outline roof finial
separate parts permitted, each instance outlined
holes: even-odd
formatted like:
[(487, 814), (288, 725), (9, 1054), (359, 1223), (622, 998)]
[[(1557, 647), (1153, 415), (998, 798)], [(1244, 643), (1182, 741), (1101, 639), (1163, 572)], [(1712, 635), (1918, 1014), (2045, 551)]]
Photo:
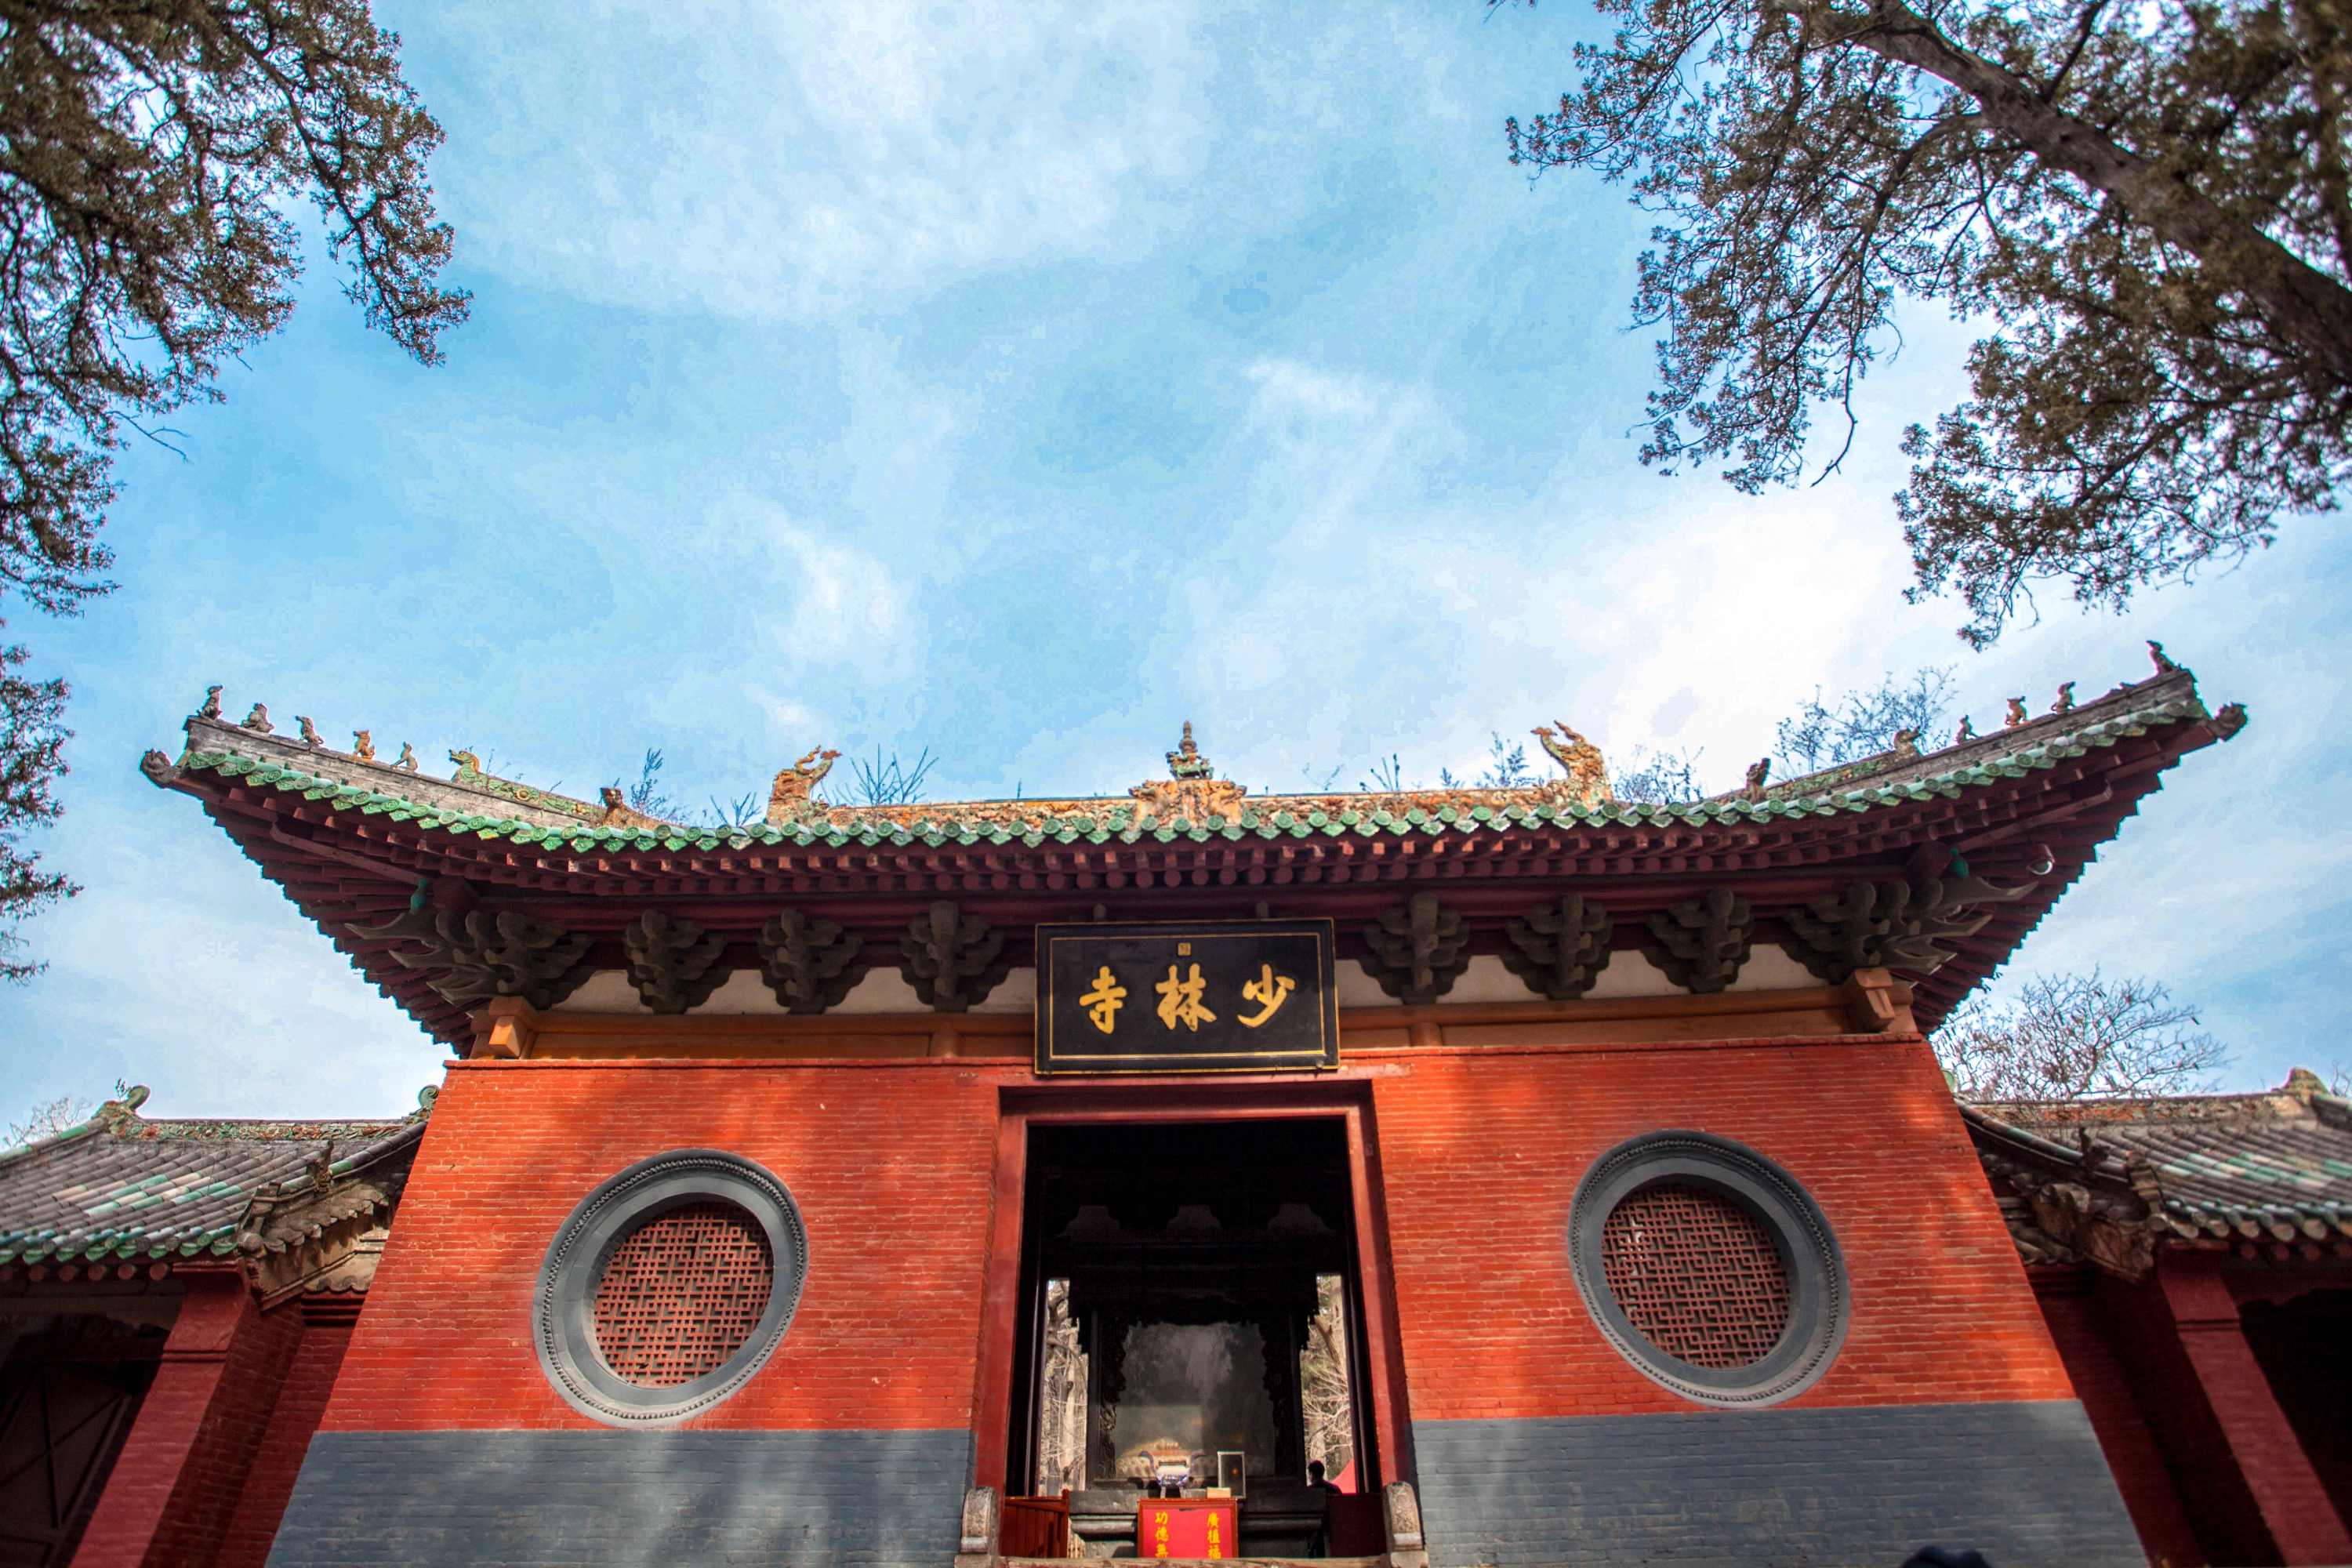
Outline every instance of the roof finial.
[(1958, 745), (1976, 738), (1973, 729), (1971, 717), (1964, 715), (1955, 734), (1953, 743)]
[(2074, 689), (2076, 683), (2072, 680), (2062, 684), (2058, 690), (2056, 699), (2050, 711), (2053, 715), (2066, 713), (2074, 708)]
[(772, 825), (782, 826), (791, 823), (810, 805), (814, 786), (825, 777), (841, 752), (820, 746), (811, 749), (795, 763), (779, 772), (773, 778), (765, 820)]
[(1167, 753), (1167, 760), (1172, 778), (1179, 781), (1213, 779), (1213, 770), (1209, 760), (1201, 754), (1193, 736), (1192, 724), (1188, 718), (1183, 724), (1182, 734), (1178, 750)]
[(297, 716), (299, 728), (299, 737), (302, 742), (308, 746), (318, 747), (323, 744), (322, 738), (317, 731), (312, 720), (307, 716)]
[(2029, 721), (2023, 696), (2007, 698), (2007, 710), (2004, 721), (2004, 729), (2011, 729), (2019, 727)]
[(365, 729), (353, 731), (353, 755), (359, 760), (372, 763), (376, 761), (376, 754), (373, 744), (372, 731)]
[(2166, 655), (2161, 643), (2153, 639), (2147, 639), (2147, 647), (2158, 674), (2162, 675), (2176, 672), (2179, 667)]
[(1531, 731), (1548, 754), (1564, 769), (1567, 778), (1547, 787), (1563, 791), (1572, 802), (1589, 806), (1614, 801), (1605, 759), (1598, 747), (1564, 722), (1556, 720), (1553, 726), (1538, 725)]
[(258, 733), (268, 734), (273, 732), (274, 727), (268, 718), (266, 705), (257, 701), (246, 720), (242, 721), (242, 727)]
[(224, 688), (219, 685), (208, 686), (205, 699), (198, 711), (197, 717), (211, 720), (218, 720), (221, 716), (221, 695)]

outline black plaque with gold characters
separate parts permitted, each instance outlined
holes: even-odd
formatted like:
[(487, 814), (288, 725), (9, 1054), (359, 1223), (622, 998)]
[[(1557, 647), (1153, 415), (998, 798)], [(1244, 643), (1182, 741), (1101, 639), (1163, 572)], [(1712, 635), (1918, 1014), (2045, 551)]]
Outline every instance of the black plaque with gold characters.
[(1036, 928), (1038, 994), (1034, 1069), (1041, 1075), (1230, 1072), (1335, 1068), (1339, 1064), (1332, 921), (1272, 921), (1194, 923), (1040, 925)]

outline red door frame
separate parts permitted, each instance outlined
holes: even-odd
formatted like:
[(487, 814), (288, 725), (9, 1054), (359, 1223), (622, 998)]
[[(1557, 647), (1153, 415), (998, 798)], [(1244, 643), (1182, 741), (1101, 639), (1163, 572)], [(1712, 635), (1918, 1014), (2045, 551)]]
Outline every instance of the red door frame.
[(973, 1417), (976, 1486), (1004, 1487), (1020, 1299), (1028, 1132), (1031, 1125), (1336, 1119), (1345, 1121), (1370, 1411), (1381, 1484), (1412, 1479), (1409, 1421), (1370, 1079), (1344, 1073), (1307, 1079), (1255, 1077), (1211, 1084), (1182, 1079), (1007, 1086), (1002, 1089)]

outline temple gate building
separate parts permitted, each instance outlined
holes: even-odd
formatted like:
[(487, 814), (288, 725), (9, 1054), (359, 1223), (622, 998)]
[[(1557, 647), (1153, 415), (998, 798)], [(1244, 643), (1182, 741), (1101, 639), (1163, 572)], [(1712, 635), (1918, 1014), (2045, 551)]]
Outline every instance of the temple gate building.
[[(40, 1354), (68, 1362), (120, 1296), (155, 1382), (277, 1333), (262, 1414), (144, 1395), (108, 1476), (90, 1459), (34, 1563), (232, 1564), (962, 1563), (1067, 1555), (1320, 1556), (1371, 1563), (1895, 1563), (1926, 1543), (1981, 1550), (1998, 1566), (2136, 1564), (2196, 1530), (2124, 1495), (2021, 1257), (2023, 1193), (2047, 1187), (2053, 1138), (1961, 1113), (1924, 1033), (2004, 962), (2178, 761), (2242, 726), (2159, 655), (2155, 677), (1999, 730), (1686, 805), (1615, 803), (1599, 753), (1566, 728), (1540, 732), (1565, 775), (1527, 789), (1258, 796), (1218, 777), (1187, 730), (1168, 774), (1119, 798), (846, 807), (823, 800), (824, 752), (777, 776), (764, 823), (692, 827), (494, 778), (465, 752), (451, 780), (272, 727), (207, 705), (148, 776), (194, 799), (351, 961), (455, 1058), (427, 1115), (340, 1131), (224, 1124), (285, 1150), (236, 1215), (180, 1232), (13, 1215), (35, 1162), (90, 1166), (41, 1202), (122, 1205), (160, 1188), (125, 1165), (131, 1142), (203, 1142), (113, 1105), (106, 1123), (0, 1162), (0, 1298), (21, 1320), (58, 1291)], [(170, 1464), (207, 1433), (237, 1435), (243, 1506), (188, 1525)]]

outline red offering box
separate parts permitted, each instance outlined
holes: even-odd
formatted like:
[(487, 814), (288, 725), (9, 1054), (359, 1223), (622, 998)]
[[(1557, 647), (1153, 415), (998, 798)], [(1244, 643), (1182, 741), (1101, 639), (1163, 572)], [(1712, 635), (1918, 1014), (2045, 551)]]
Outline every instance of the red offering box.
[(1139, 1505), (1136, 1556), (1145, 1558), (1222, 1559), (1237, 1556), (1236, 1501), (1229, 1499), (1171, 1499), (1142, 1500)]

